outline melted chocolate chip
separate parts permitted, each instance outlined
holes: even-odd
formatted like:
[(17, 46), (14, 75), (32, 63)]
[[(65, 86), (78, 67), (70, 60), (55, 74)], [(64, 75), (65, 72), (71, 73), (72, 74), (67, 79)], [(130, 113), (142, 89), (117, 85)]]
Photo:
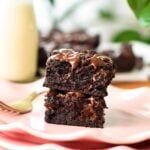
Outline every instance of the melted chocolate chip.
[(85, 95), (79, 92), (67, 92), (68, 95), (75, 95), (77, 97), (85, 97)]
[(57, 92), (53, 90), (49, 90), (46, 96), (56, 96), (57, 94)]
[(92, 104), (89, 104), (86, 106), (85, 107), (81, 112), (81, 119), (87, 119), (93, 121), (96, 119), (96, 114), (93, 108)]
[(96, 67), (100, 66), (101, 63), (103, 63), (101, 59), (96, 55), (94, 55), (94, 56), (90, 58), (91, 64), (92, 66), (93, 64), (94, 68), (98, 68)]
[(47, 109), (51, 110), (55, 109), (56, 106), (54, 104), (50, 103), (45, 103), (44, 105)]
[(90, 58), (91, 64), (92, 65), (95, 67), (93, 68), (97, 68), (99, 66), (104, 66), (104, 64), (109, 63), (113, 63), (111, 59), (109, 57), (105, 56), (100, 56), (95, 54), (94, 56)]
[(90, 97), (88, 100), (91, 102), (87, 104), (84, 108), (81, 113), (81, 118), (84, 119), (82, 118), (87, 119), (91, 119), (89, 120), (94, 121), (95, 120), (97, 116), (96, 117), (96, 112), (94, 110), (95, 107), (98, 107), (98, 103), (96, 102), (94, 97)]
[(61, 61), (65, 61), (70, 63), (72, 67), (72, 69), (75, 69), (78, 65), (80, 61), (80, 57), (81, 53), (76, 52), (70, 49), (60, 49), (58, 54), (53, 55), (49, 57), (49, 59), (60, 60)]

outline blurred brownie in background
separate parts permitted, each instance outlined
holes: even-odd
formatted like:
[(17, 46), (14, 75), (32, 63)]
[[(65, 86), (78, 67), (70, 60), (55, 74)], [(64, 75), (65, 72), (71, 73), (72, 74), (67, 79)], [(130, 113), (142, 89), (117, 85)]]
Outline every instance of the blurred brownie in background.
[(136, 57), (132, 49), (132, 45), (130, 44), (122, 44), (120, 50), (119, 48), (119, 53), (114, 50), (107, 50), (100, 52), (100, 54), (105, 55), (111, 57), (116, 65), (117, 69), (117, 72), (127, 72), (133, 70), (134, 68), (141, 69), (143, 66), (143, 59), (140, 57)]
[(40, 68), (44, 68), (46, 65), (46, 61), (48, 57), (48, 55), (46, 51), (43, 49), (45, 48), (39, 47), (38, 52), (38, 67)]
[(62, 31), (57, 29), (53, 29), (46, 37), (41, 37), (40, 40), (40, 45), (45, 49), (50, 52), (51, 51), (55, 49), (65, 48), (68, 49), (74, 49), (78, 51), (87, 50), (87, 49), (91, 50), (95, 50), (99, 44), (100, 40), (99, 34), (94, 36), (90, 35), (85, 31), (84, 30), (76, 31), (68, 33), (66, 33)]

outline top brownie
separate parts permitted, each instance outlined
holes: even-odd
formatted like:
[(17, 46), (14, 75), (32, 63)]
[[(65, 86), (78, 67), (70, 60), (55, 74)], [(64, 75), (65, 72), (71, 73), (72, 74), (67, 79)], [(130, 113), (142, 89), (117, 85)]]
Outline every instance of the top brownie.
[(58, 50), (54, 50), (56, 51), (48, 58), (46, 65), (46, 76), (44, 84), (44, 86), (48, 87), (55, 90), (55, 89), (63, 91), (73, 91), (95, 96), (103, 97), (107, 95), (106, 89), (107, 87), (110, 83), (115, 74), (115, 69), (113, 61), (109, 57), (105, 56), (101, 56), (98, 54), (92, 54), (87, 52), (89, 51), (81, 52), (77, 52), (71, 49), (62, 49)]

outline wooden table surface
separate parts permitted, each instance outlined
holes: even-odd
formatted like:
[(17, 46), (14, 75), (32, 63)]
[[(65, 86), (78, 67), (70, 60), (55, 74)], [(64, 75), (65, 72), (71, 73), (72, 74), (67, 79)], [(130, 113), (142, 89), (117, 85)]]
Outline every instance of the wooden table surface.
[(113, 82), (112, 85), (122, 88), (127, 89), (131, 89), (141, 87), (150, 87), (150, 81), (145, 81), (147, 82)]

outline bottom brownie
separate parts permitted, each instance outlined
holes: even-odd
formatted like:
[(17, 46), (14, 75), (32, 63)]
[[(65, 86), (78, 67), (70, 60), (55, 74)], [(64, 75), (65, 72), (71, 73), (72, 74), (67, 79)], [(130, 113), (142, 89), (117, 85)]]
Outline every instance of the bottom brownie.
[(106, 108), (106, 105), (104, 99), (97, 97), (89, 96), (76, 92), (63, 92), (49, 91), (46, 96), (45, 103), (46, 110), (45, 113), (45, 121), (49, 123), (60, 124), (69, 125), (80, 126), (91, 127), (102, 128), (104, 123), (104, 108)]

